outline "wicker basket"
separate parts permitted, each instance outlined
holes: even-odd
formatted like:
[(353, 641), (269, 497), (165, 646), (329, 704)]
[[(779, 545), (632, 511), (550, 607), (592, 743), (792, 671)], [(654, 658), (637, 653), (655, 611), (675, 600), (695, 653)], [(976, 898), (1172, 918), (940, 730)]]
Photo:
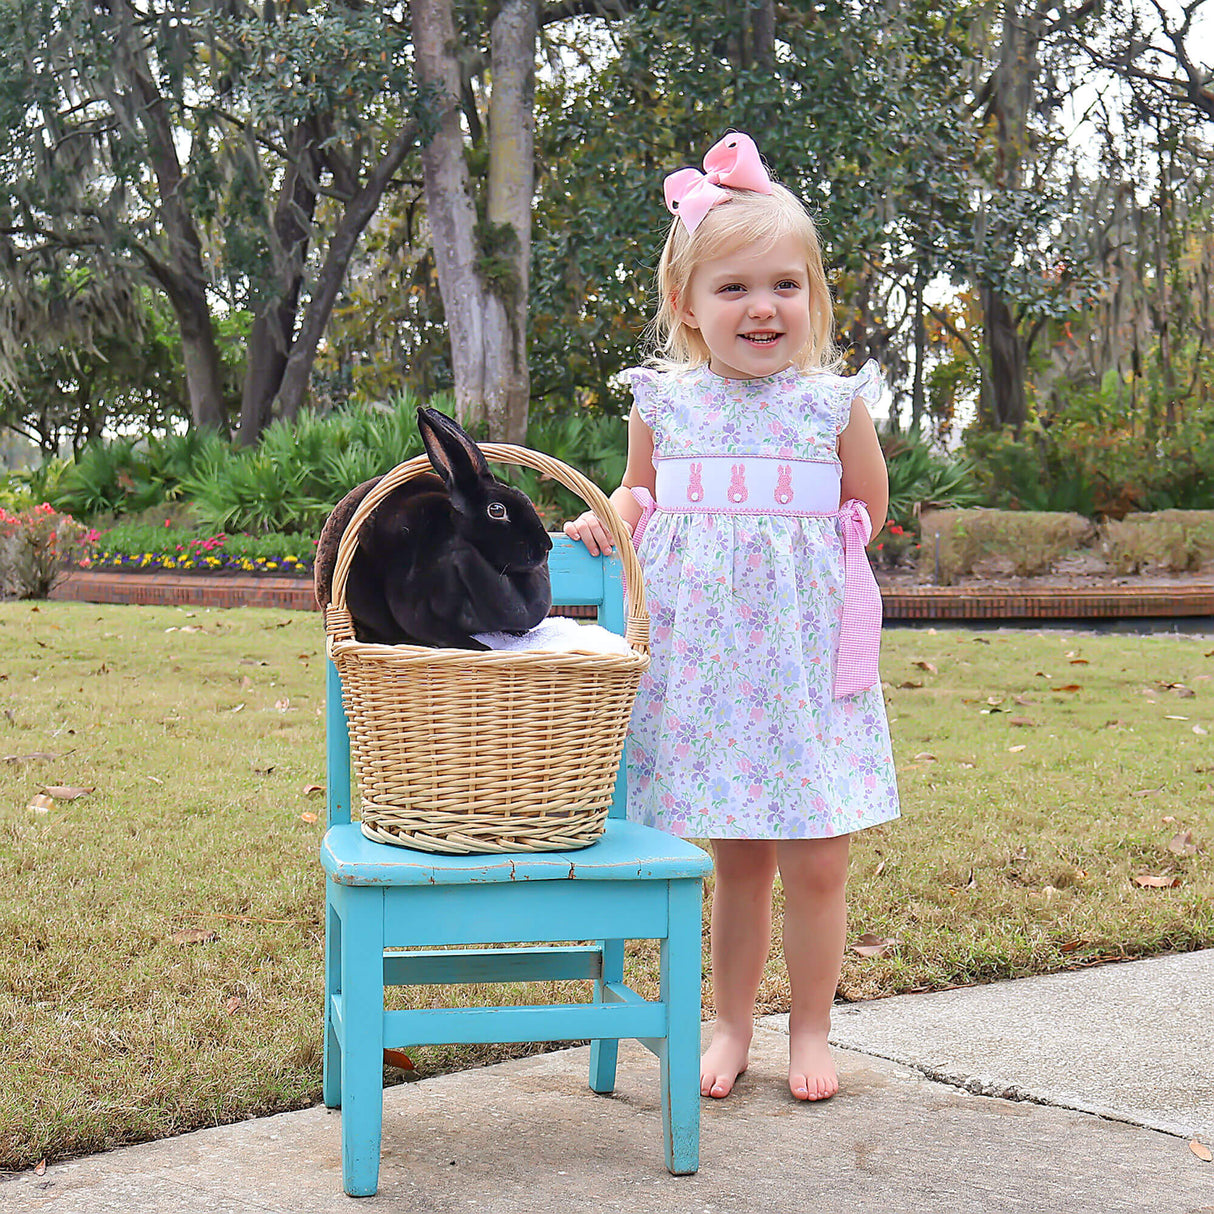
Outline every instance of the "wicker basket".
[(605, 522), (624, 563), (630, 596), (625, 636), (633, 651), (628, 654), (530, 651), (486, 652), (357, 642), (346, 602), (346, 584), (361, 525), (390, 491), (432, 468), (424, 455), (397, 465), (360, 504), (340, 540), (325, 621), (328, 653), (340, 673), (361, 802), (362, 831), (369, 839), (432, 852), (459, 853), (531, 852), (585, 847), (603, 834), (636, 689), (648, 663), (648, 623), (640, 568), (625, 526), (605, 496), (585, 477), (560, 461), (522, 447), (482, 443), (486, 459), (533, 468), (575, 491)]

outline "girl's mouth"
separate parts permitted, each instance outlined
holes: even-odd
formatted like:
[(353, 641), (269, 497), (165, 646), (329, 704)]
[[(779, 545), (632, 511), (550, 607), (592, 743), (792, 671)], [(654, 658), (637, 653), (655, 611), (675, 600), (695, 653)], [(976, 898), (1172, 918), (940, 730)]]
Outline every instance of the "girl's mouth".
[(759, 345), (769, 345), (773, 344), (779, 340), (782, 334), (770, 332), (762, 332), (760, 333), (749, 333), (741, 334), (742, 339), (752, 344)]

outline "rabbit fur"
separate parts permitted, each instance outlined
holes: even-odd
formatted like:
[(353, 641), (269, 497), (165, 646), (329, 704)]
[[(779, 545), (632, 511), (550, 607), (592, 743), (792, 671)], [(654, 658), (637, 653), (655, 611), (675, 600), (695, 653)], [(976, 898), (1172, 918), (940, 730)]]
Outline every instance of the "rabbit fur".
[[(527, 495), (494, 477), (480, 449), (455, 421), (435, 409), (418, 408), (418, 427), (435, 474), (418, 475), (391, 492), (363, 524), (347, 580), (346, 601), (359, 641), (390, 644), (403, 643), (478, 650), (487, 648), (473, 634), (495, 632), (524, 633), (547, 616), (552, 602), (547, 557), (553, 543)], [(382, 478), (376, 477), (356, 487), (332, 510), (320, 534), (315, 565), (316, 599), (323, 609), (332, 599), (332, 578), (341, 536), (359, 504)]]

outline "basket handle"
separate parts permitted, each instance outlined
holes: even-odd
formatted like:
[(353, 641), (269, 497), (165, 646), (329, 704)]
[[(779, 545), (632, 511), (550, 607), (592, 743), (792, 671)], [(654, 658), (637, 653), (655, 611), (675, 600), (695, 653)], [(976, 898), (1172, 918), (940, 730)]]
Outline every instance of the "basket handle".
[[(623, 562), (628, 592), (628, 610), (624, 635), (629, 644), (640, 652), (648, 652), (649, 627), (642, 573), (628, 530), (612, 503), (588, 478), (558, 459), (530, 449), (510, 444), (485, 443), (479, 445), (487, 460), (528, 467), (556, 480), (579, 496), (606, 526)], [(332, 580), (330, 605), (326, 610), (326, 628), (335, 640), (349, 640), (354, 638), (353, 620), (346, 606), (346, 583), (356, 549), (359, 531), (371, 513), (393, 490), (424, 473), (434, 472), (429, 459), (423, 454), (400, 464), (387, 473), (359, 505), (346, 527), (340, 540)]]

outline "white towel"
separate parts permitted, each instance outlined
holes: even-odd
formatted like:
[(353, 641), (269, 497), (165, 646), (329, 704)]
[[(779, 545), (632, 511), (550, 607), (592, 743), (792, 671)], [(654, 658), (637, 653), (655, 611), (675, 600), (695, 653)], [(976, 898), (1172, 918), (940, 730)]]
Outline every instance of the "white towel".
[(510, 650), (585, 651), (608, 654), (615, 653), (628, 654), (633, 652), (632, 647), (619, 635), (596, 624), (582, 624), (568, 617), (548, 617), (537, 626), (520, 636), (502, 632), (478, 634), (474, 637), (493, 650)]

